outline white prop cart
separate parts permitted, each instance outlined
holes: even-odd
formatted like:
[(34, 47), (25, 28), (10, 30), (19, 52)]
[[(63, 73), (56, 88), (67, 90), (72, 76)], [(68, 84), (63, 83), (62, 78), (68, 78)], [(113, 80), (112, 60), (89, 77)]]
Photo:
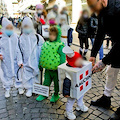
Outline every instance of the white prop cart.
[(91, 77), (92, 73), (92, 63), (88, 61), (84, 61), (83, 63), (83, 67), (81, 68), (77, 68), (69, 67), (65, 64), (67, 63), (61, 64), (63, 65), (58, 66), (59, 80), (60, 93), (61, 92), (63, 91), (63, 82), (66, 76), (66, 73), (69, 74), (70, 78), (71, 78), (71, 82), (70, 95), (73, 99), (74, 98), (78, 99), (88, 91), (92, 86), (92, 81)]

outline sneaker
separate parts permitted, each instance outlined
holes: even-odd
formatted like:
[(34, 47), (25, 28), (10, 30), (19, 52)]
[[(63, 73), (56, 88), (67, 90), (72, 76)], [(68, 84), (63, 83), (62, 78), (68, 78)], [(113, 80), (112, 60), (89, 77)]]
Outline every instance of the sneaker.
[(10, 96), (10, 90), (6, 90), (5, 94), (5, 98), (9, 98)]
[(120, 120), (120, 106), (115, 113), (111, 116), (109, 120)]
[(20, 95), (24, 94), (24, 90), (21, 88), (19, 88), (18, 91)]
[(111, 103), (111, 97), (108, 97), (104, 95), (103, 96), (95, 101), (91, 101), (91, 105), (101, 107), (108, 109), (110, 109)]
[(36, 99), (36, 101), (42, 101), (48, 97), (41, 95), (39, 95)]
[(107, 44), (105, 47), (104, 45), (104, 49), (108, 49), (108, 48)]
[(26, 93), (27, 98), (28, 97), (31, 97), (32, 95), (32, 89), (28, 89)]
[(75, 120), (76, 118), (76, 117), (73, 112), (74, 111), (68, 111), (70, 112), (66, 112), (64, 113), (65, 117), (69, 119), (70, 120)]
[(59, 94), (57, 95), (53, 94), (51, 100), (50, 98), (50, 102), (54, 102), (53, 103), (57, 102), (60, 97), (59, 98)]
[(83, 104), (82, 106), (77, 106), (76, 109), (78, 111), (87, 112), (88, 111), (88, 107)]

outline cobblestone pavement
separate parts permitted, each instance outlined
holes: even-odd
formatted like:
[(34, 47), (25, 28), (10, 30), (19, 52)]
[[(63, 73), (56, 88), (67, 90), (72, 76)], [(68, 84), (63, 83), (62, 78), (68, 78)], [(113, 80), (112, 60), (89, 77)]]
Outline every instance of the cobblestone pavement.
[[(24, 95), (18, 95), (18, 91), (14, 88), (12, 88), (11, 93), (11, 97), (7, 99), (5, 99), (4, 94), (5, 91), (4, 90), (2, 87), (2, 83), (0, 81), (0, 120), (66, 120), (66, 118), (64, 116), (66, 99), (61, 95), (60, 94), (60, 99), (57, 103), (53, 104), (50, 103), (50, 99), (53, 92), (53, 84), (52, 87), (50, 89), (50, 97), (47, 99), (41, 102), (38, 102), (35, 100), (37, 96), (33, 96), (30, 98), (28, 98)], [(93, 82), (92, 85), (92, 89), (88, 91), (85, 95), (84, 100), (85, 104), (89, 107), (89, 111), (86, 113), (78, 112), (75, 110), (76, 104), (74, 106), (74, 112), (77, 117), (77, 119), (75, 120), (107, 120), (113, 113), (117, 108), (119, 106), (120, 98), (120, 75), (119, 73), (117, 85), (114, 91), (112, 101), (112, 105), (110, 110), (108, 110), (101, 108), (90, 106), (90, 104), (91, 100), (95, 100), (96, 99), (103, 94), (104, 87), (105, 83), (105, 70), (100, 73), (94, 74), (92, 77)]]

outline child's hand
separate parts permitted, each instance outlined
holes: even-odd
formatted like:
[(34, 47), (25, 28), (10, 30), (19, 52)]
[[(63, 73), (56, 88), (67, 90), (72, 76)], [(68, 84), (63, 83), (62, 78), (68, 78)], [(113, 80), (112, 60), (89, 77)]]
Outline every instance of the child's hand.
[(71, 96), (68, 95), (63, 96), (67, 98)]
[(0, 53), (0, 59), (3, 60), (3, 57)]
[(20, 64), (19, 67), (23, 68), (23, 64)]

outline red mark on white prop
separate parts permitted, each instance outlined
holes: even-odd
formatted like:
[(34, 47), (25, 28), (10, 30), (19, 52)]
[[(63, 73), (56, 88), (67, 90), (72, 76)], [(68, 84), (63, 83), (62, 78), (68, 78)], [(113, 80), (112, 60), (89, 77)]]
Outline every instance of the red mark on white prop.
[(83, 74), (80, 75), (80, 80), (83, 79)]
[(89, 71), (88, 69), (86, 72), (86, 77), (88, 75)]
[(80, 91), (84, 90), (83, 89), (83, 85), (80, 86)]
[(86, 83), (86, 86), (88, 86), (88, 80)]

